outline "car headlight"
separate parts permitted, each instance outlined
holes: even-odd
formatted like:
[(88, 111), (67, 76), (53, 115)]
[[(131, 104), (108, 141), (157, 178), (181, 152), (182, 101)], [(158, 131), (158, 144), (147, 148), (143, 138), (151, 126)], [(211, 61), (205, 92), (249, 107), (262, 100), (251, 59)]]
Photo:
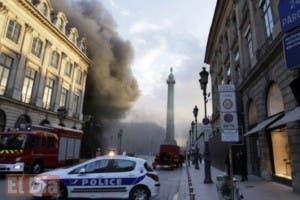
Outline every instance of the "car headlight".
[(20, 169), (24, 166), (21, 164), (15, 164), (14, 167), (14, 169)]
[(21, 157), (17, 157), (15, 160), (17, 162), (19, 162), (23, 159)]
[(108, 155), (111, 156), (115, 156), (115, 152), (114, 151), (110, 151)]

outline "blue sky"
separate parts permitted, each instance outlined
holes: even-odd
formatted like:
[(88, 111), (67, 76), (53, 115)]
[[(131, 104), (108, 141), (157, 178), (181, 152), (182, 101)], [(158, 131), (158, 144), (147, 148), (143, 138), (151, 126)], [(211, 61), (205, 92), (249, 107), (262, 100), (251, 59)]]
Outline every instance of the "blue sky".
[(199, 108), (199, 122), (203, 117), (203, 98), (198, 81), (199, 77), (199, 73), (204, 65), (204, 57), (206, 42), (216, 2), (216, 0), (210, 0), (208, 1), (200, 0), (125, 0), (101, 0), (104, 6), (111, 14), (115, 21), (117, 31), (122, 38), (130, 41), (134, 49), (134, 59), (132, 63), (132, 71), (139, 84), (141, 95), (123, 121), (128, 122), (153, 122), (165, 127), (166, 116), (167, 90), (166, 80), (171, 67), (173, 67), (176, 81), (175, 90), (175, 124), (176, 138), (179, 144), (184, 144), (193, 117), (192, 110), (196, 104)]

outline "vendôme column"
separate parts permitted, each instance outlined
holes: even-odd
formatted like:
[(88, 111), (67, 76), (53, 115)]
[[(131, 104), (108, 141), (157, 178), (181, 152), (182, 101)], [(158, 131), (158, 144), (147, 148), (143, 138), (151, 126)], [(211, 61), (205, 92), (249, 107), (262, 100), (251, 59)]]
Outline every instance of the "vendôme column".
[(168, 86), (168, 97), (167, 106), (167, 110), (166, 133), (166, 138), (164, 143), (166, 144), (177, 145), (176, 141), (174, 138), (175, 134), (174, 133), (174, 91), (175, 79), (173, 74), (173, 70), (171, 67), (170, 72), (167, 82)]

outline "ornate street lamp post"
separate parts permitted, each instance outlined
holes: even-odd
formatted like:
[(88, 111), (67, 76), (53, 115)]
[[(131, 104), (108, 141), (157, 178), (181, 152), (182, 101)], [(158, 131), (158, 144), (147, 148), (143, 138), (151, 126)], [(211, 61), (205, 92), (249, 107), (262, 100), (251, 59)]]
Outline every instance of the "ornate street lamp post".
[(195, 138), (194, 129), (195, 123), (193, 120), (191, 123), (192, 140), (193, 141), (192, 146), (192, 157), (193, 155), (192, 163), (195, 164), (195, 149), (194, 151), (195, 143)]
[(118, 151), (119, 149), (119, 154), (122, 154), (122, 148), (121, 150), (122, 146), (122, 137), (123, 131), (124, 130), (120, 129), (118, 135), (119, 144)]
[(190, 166), (191, 155), (192, 151), (192, 131), (190, 128), (189, 133), (189, 147), (188, 158), (187, 162), (188, 160), (187, 164), (188, 162), (188, 166)]
[[(204, 66), (203, 69), (200, 73), (199, 72), (200, 77), (199, 81), (201, 89), (202, 91), (203, 89), (204, 103), (204, 110), (205, 116), (203, 120), (203, 124), (208, 124), (209, 122), (208, 118), (207, 117), (207, 92), (206, 92), (208, 80), (209, 73), (206, 70)], [(211, 174), (211, 158), (209, 149), (209, 145), (207, 136), (205, 136), (205, 150), (204, 154), (205, 166), (205, 177), (204, 182), (205, 184), (209, 184), (212, 183)]]
[(193, 143), (192, 138), (192, 132), (190, 128), (189, 133), (189, 140), (190, 144), (189, 142), (189, 149), (191, 153), (192, 145), (192, 141)]
[(199, 169), (198, 156), (199, 158), (199, 151), (197, 139), (197, 123), (198, 109), (196, 105), (193, 110), (193, 112), (195, 119), (195, 141), (196, 145), (195, 143), (196, 147), (195, 160), (195, 169)]

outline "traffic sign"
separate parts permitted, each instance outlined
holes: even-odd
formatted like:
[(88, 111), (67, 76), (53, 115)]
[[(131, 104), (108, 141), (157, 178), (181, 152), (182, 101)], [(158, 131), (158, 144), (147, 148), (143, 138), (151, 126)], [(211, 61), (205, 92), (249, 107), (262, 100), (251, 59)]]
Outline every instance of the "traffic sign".
[(209, 124), (209, 122), (210, 122), (208, 118), (203, 118), (202, 123), (205, 125)]
[(226, 85), (221, 85), (219, 86), (220, 106), (220, 127), (222, 135), (221, 139), (222, 139), (223, 142), (234, 142), (238, 141), (239, 136), (238, 133), (238, 126), (237, 111), (235, 91), (235, 86), (231, 84), (224, 84)]
[(284, 44), (284, 52), (286, 64), (286, 67), (290, 69), (300, 68), (300, 58), (299, 54), (300, 50), (300, 29), (299, 29), (285, 35), (284, 38), (283, 42)]
[(237, 142), (239, 141), (239, 137), (238, 130), (222, 130), (221, 139), (224, 142)]
[(293, 29), (298, 26), (300, 26), (300, 1), (298, 0), (281, 0), (278, 5), (278, 8), (279, 14), (282, 30), (283, 32), (287, 32)]

